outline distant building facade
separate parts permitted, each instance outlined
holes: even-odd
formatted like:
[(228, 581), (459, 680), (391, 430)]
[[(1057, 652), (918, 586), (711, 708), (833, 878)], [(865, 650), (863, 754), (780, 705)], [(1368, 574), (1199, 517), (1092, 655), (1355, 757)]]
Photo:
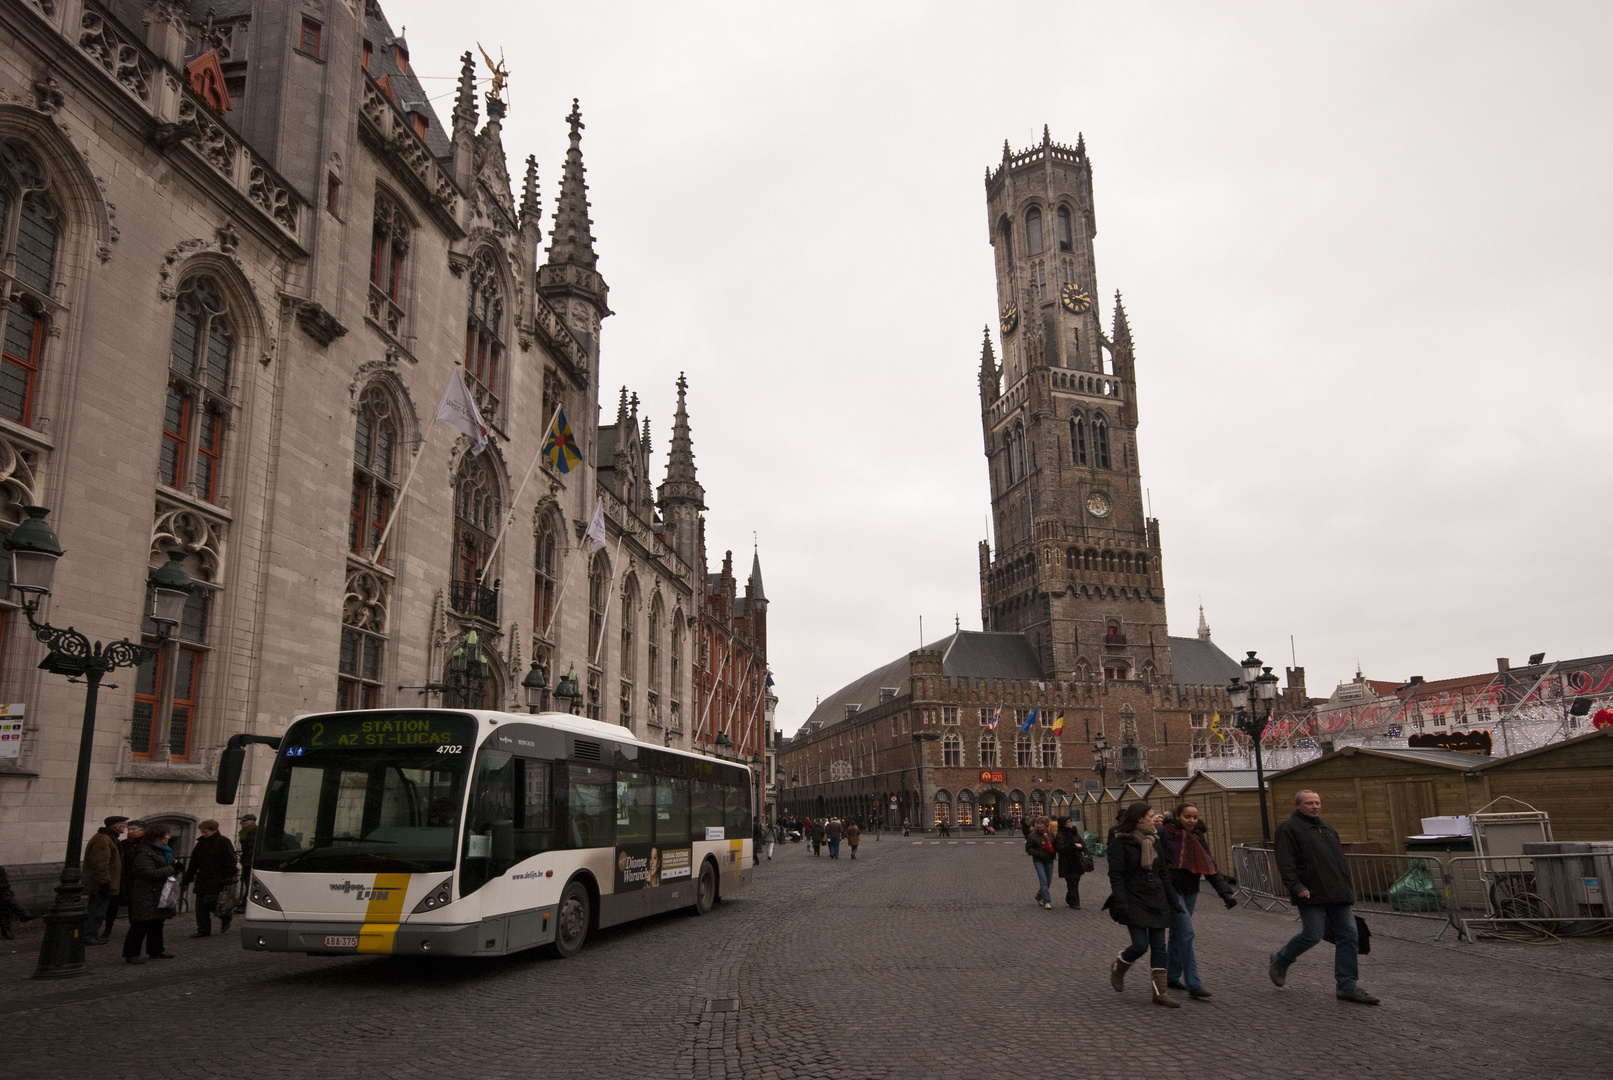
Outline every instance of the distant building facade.
[[(1224, 691), (1238, 665), (1211, 642), (1206, 624), (1193, 639), (1168, 636), (1160, 523), (1146, 515), (1137, 438), (1139, 419), (1132, 333), (1118, 293), (1109, 333), (1099, 318), (1092, 171), (1083, 140), (1071, 147), (1053, 143), (1045, 128), (1041, 145), (1015, 155), (1005, 143), (1003, 161), (986, 175), (987, 225), (996, 267), (999, 343), (987, 333), (978, 368), (981, 417), (995, 538), (978, 548), (983, 633), (959, 632), (882, 667), (823, 699), (781, 757), (785, 807), (794, 813), (884, 814), (894, 821), (976, 823), (982, 816), (1015, 821), (1027, 814), (1064, 812), (1072, 794), (1099, 782), (1185, 775), (1196, 732), (1231, 714)], [(1303, 669), (1290, 669), (1285, 698), (1304, 703)]]
[[(277, 0), (0, 0), (0, 323), (0, 532), (15, 526), (25, 505), (44, 505), (66, 551), (41, 618), (110, 639), (128, 636), (158, 647), (158, 662), (112, 678), (100, 697), (88, 819), (114, 812), (169, 821), (186, 848), (198, 819), (218, 815), (212, 788), (220, 748), (236, 732), (278, 733), (299, 712), (418, 705), (525, 708), (522, 680), (535, 668), (546, 688), (575, 669), (587, 712), (666, 745), (716, 750), (692, 719), (717, 710), (695, 678), (694, 654), (703, 619), (722, 622), (765, 672), (765, 616), (742, 618), (709, 596), (685, 395), (680, 376), (667, 483), (652, 491), (649, 422), (623, 388), (614, 425), (601, 426), (601, 325), (611, 312), (591, 233), (578, 108), (568, 117), (570, 140), (546, 237), (535, 158), (527, 157), (517, 194), (501, 139), (502, 100), (479, 101), (468, 52), (447, 126), (440, 122), (398, 36), (373, 0), (296, 4)], [(62, 856), (84, 691), (35, 668), (42, 654), (11, 594), (0, 603), (0, 701), (25, 706), (24, 736), (0, 763), (0, 863), (46, 865)], [(178, 550), (197, 586), (182, 624), (166, 639), (148, 619), (148, 573)], [(463, 377), (490, 430), (485, 451), (434, 418), (446, 386)], [(557, 408), (568, 417), (578, 456), (569, 471), (538, 455)], [(488, 665), (485, 677), (457, 679), (448, 664), (473, 635)], [(592, 552), (583, 538), (597, 506), (603, 506), (606, 545)], [(259, 753), (242, 792), (243, 808), (258, 799), (266, 764)]]

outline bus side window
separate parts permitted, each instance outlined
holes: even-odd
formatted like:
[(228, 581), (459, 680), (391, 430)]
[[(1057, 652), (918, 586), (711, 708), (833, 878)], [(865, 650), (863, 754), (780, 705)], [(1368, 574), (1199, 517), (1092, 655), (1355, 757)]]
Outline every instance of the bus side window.
[(725, 771), (723, 775), (726, 838), (730, 840), (751, 838), (752, 833), (748, 778), (745, 773)]
[(614, 845), (615, 801), (615, 770), (567, 762), (566, 766), (568, 785), (569, 846), (573, 848), (606, 847)]
[(507, 752), (483, 749), (477, 756), (472, 785), (471, 800), (464, 836), (464, 856), (461, 873), (461, 895), (467, 895), (506, 871), (514, 860), (512, 842), (516, 808), (516, 760)]
[(517, 861), (554, 849), (559, 846), (554, 827), (554, 792), (553, 762), (522, 758), (516, 760), (520, 771), (517, 779), (519, 798), (516, 803), (514, 854)]
[(655, 810), (655, 780), (649, 773), (622, 770), (617, 773), (616, 845), (638, 844), (647, 845), (652, 844)]
[(724, 792), (719, 780), (695, 779), (693, 783), (691, 837), (695, 840), (705, 840), (707, 828), (720, 828), (724, 826)]
[(684, 845), (690, 841), (690, 780), (684, 778), (656, 777), (656, 809), (655, 842), (663, 847)]

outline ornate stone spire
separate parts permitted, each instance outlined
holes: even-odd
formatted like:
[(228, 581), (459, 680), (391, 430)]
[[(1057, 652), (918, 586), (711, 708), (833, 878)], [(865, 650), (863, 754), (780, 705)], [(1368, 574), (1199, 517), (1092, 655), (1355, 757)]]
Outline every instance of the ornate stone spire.
[(982, 396), (988, 403), (996, 399), (999, 385), (999, 375), (988, 325), (983, 330), (983, 342), (979, 373), (980, 388)]
[(574, 98), (572, 111), (567, 118), (570, 128), (570, 144), (566, 156), (548, 252), (548, 264), (578, 266), (591, 270), (595, 269), (597, 261), (590, 229), (589, 206), (583, 161), (580, 146), (582, 123), (578, 100)]
[(1042, 144), (1045, 148), (1051, 144), (1050, 129), (1048, 125), (1044, 123), (1044, 128)]
[[(627, 423), (629, 419), (628, 404), (628, 390), (624, 384), (620, 391), (619, 405), (617, 419), (617, 424), (620, 425)], [(618, 438), (620, 446), (620, 432)]]
[(1123, 349), (1129, 354), (1132, 344), (1132, 339), (1120, 292), (1117, 289), (1115, 303), (1113, 342), (1117, 352)]
[(642, 419), (641, 442), (641, 447), (646, 458), (648, 458), (651, 452), (651, 442), (650, 419), (647, 415)]
[(750, 600), (763, 603), (767, 601), (763, 587), (762, 577), (759, 560), (759, 546), (753, 549), (753, 563), (747, 583), (750, 587), (748, 595)]
[(1203, 605), (1199, 604), (1199, 618), (1197, 632), (1197, 637), (1199, 641), (1208, 642), (1211, 638), (1211, 632), (1206, 620)]
[(686, 402), (687, 380), (681, 371), (677, 384), (678, 399), (673, 423), (666, 478), (660, 490), (660, 497), (663, 503), (671, 499), (691, 500), (700, 504), (702, 509), (704, 492), (697, 479)]
[(524, 229), (530, 224), (535, 228), (540, 227), (541, 211), (537, 161), (533, 155), (529, 155), (526, 162), (522, 199), (520, 206), (520, 225)]
[(454, 133), (464, 132), (474, 134), (478, 120), (478, 108), (476, 100), (476, 87), (475, 64), (472, 53), (468, 50), (462, 54), (462, 64), (452, 117)]

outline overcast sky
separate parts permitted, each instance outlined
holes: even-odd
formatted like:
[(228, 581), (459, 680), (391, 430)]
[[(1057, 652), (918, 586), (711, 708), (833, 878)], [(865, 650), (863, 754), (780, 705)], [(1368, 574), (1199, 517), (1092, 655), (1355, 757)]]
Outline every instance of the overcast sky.
[(1554, 659), (1613, 652), (1610, 595), (1613, 177), (1613, 7), (1605, 4), (566, 4), (385, 1), (446, 121), (459, 53), (479, 41), (511, 68), (505, 139), (513, 174), (535, 152), (547, 208), (557, 191), (571, 97), (580, 97), (595, 236), (614, 311), (602, 338), (604, 401), (625, 382), (650, 409), (659, 481), (679, 370), (688, 372), (696, 464), (706, 489), (712, 570), (730, 547), (742, 573), (759, 537), (781, 727), (793, 731), (820, 697), (919, 644), (981, 621), (976, 553), (990, 509), (976, 381), (981, 330), (996, 314), (982, 175), (1003, 149), (1084, 136), (1094, 168), (1099, 291), (1108, 323), (1119, 288), (1136, 339), (1141, 466), (1161, 528), (1171, 632), (1192, 635), (1201, 598), (1218, 644), (1236, 657), (1253, 648), (1280, 671), (1294, 647), (1315, 696), (1362, 668), (1370, 678), (1460, 676), (1541, 650)]

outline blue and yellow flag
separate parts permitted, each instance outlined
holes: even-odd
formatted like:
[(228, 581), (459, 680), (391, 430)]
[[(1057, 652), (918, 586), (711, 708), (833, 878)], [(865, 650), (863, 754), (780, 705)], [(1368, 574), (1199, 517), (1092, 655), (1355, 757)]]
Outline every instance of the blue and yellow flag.
[(1029, 732), (1034, 724), (1040, 708), (1033, 708), (1025, 718), (1022, 723), (1020, 729), (1020, 734), (1024, 734)]
[(582, 460), (575, 439), (564, 414), (563, 408), (559, 408), (550, 426), (548, 437), (542, 448), (542, 452), (549, 462), (563, 474), (568, 473)]

